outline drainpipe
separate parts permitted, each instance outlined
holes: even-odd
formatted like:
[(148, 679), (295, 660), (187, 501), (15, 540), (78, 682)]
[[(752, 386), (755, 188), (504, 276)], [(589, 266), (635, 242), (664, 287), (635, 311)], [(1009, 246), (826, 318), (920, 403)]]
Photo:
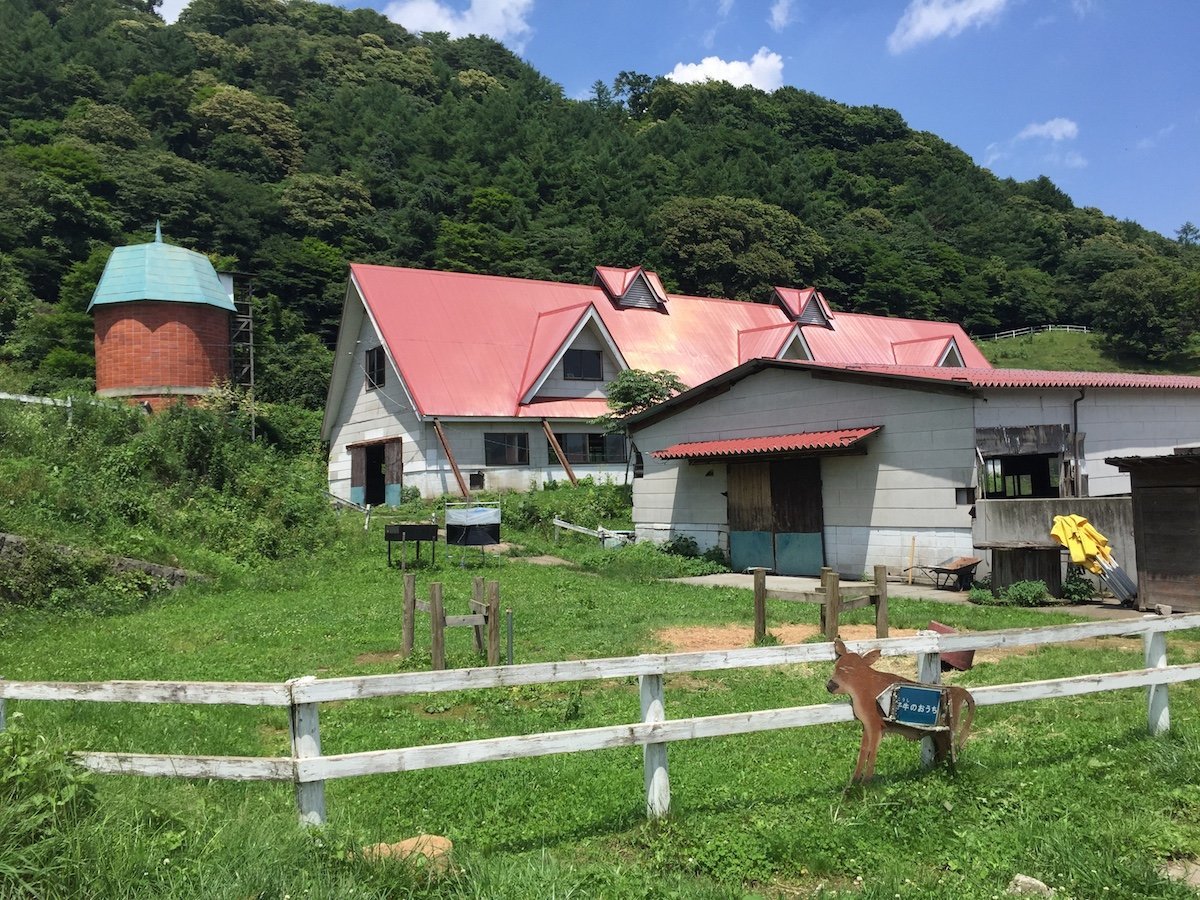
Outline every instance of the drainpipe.
[(1081, 496), (1082, 476), (1080, 465), (1080, 446), (1078, 404), (1085, 398), (1086, 390), (1081, 387), (1079, 397), (1072, 402), (1072, 422), (1073, 476), (1073, 492), (1076, 497)]

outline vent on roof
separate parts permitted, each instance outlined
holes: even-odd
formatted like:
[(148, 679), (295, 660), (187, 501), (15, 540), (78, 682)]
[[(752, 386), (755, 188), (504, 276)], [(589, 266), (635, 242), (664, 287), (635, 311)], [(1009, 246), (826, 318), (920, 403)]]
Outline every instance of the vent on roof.
[(800, 324), (807, 325), (818, 325), (832, 329), (832, 323), (826, 313), (819, 292), (813, 291), (797, 319)]
[(643, 278), (637, 277), (632, 282), (626, 292), (620, 299), (620, 304), (624, 306), (647, 308), (657, 308), (658, 301), (651, 291)]
[(942, 367), (964, 367), (965, 365), (961, 355), (954, 340), (951, 339), (944, 354), (938, 365)]

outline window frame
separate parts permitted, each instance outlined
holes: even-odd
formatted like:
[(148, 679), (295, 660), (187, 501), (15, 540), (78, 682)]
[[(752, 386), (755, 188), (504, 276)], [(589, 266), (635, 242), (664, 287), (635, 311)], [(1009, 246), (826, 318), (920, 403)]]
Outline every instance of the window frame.
[(383, 345), (366, 349), (364, 365), (365, 381), (366, 390), (371, 391), (384, 387), (386, 383), (387, 360)]
[[(575, 348), (571, 348), (565, 351), (563, 358), (563, 374), (564, 380), (573, 381), (603, 382), (604, 378), (604, 371), (603, 350), (598, 350)], [(596, 364), (594, 375), (589, 372), (584, 360), (593, 360)]]
[[(555, 432), (555, 438), (568, 462), (572, 465), (626, 464), (629, 458), (629, 442), (623, 434), (604, 432)], [(547, 441), (548, 457), (552, 464), (559, 462), (551, 444)], [(617, 440), (621, 442), (621, 451), (620, 455), (609, 453)]]
[[(517, 467), (530, 465), (529, 444), (529, 432), (485, 432), (483, 436), (484, 454), (484, 465), (488, 467)], [(497, 447), (503, 448), (504, 459), (500, 461), (495, 461), (495, 451)], [(516, 456), (516, 461), (509, 461), (509, 456)]]

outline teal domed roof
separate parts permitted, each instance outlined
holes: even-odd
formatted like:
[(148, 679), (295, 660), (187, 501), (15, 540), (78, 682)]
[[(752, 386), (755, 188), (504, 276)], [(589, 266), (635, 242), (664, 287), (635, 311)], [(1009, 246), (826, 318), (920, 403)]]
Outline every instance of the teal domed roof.
[(203, 254), (163, 242), (160, 228), (156, 226), (155, 242), (114, 248), (88, 306), (89, 311), (97, 305), (143, 301), (158, 301), (207, 304), (233, 312), (235, 307), (222, 285), (210, 260)]

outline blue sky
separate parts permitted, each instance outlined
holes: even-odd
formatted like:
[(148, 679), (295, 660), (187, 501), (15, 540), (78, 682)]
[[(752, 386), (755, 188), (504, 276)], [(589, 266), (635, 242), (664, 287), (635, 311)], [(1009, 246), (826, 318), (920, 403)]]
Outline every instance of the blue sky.
[(504, 43), (576, 98), (586, 97), (597, 78), (610, 83), (621, 69), (690, 80), (712, 77), (772, 89), (786, 83), (849, 104), (875, 104), (897, 109), (912, 127), (936, 133), (1000, 176), (1024, 180), (1046, 174), (1081, 206), (1095, 206), (1171, 236), (1184, 221), (1200, 222), (1200, 95), (1196, 48), (1200, 33), (1200, 0), (610, 0), (370, 0), (371, 4), (408, 29), (489, 34)]

